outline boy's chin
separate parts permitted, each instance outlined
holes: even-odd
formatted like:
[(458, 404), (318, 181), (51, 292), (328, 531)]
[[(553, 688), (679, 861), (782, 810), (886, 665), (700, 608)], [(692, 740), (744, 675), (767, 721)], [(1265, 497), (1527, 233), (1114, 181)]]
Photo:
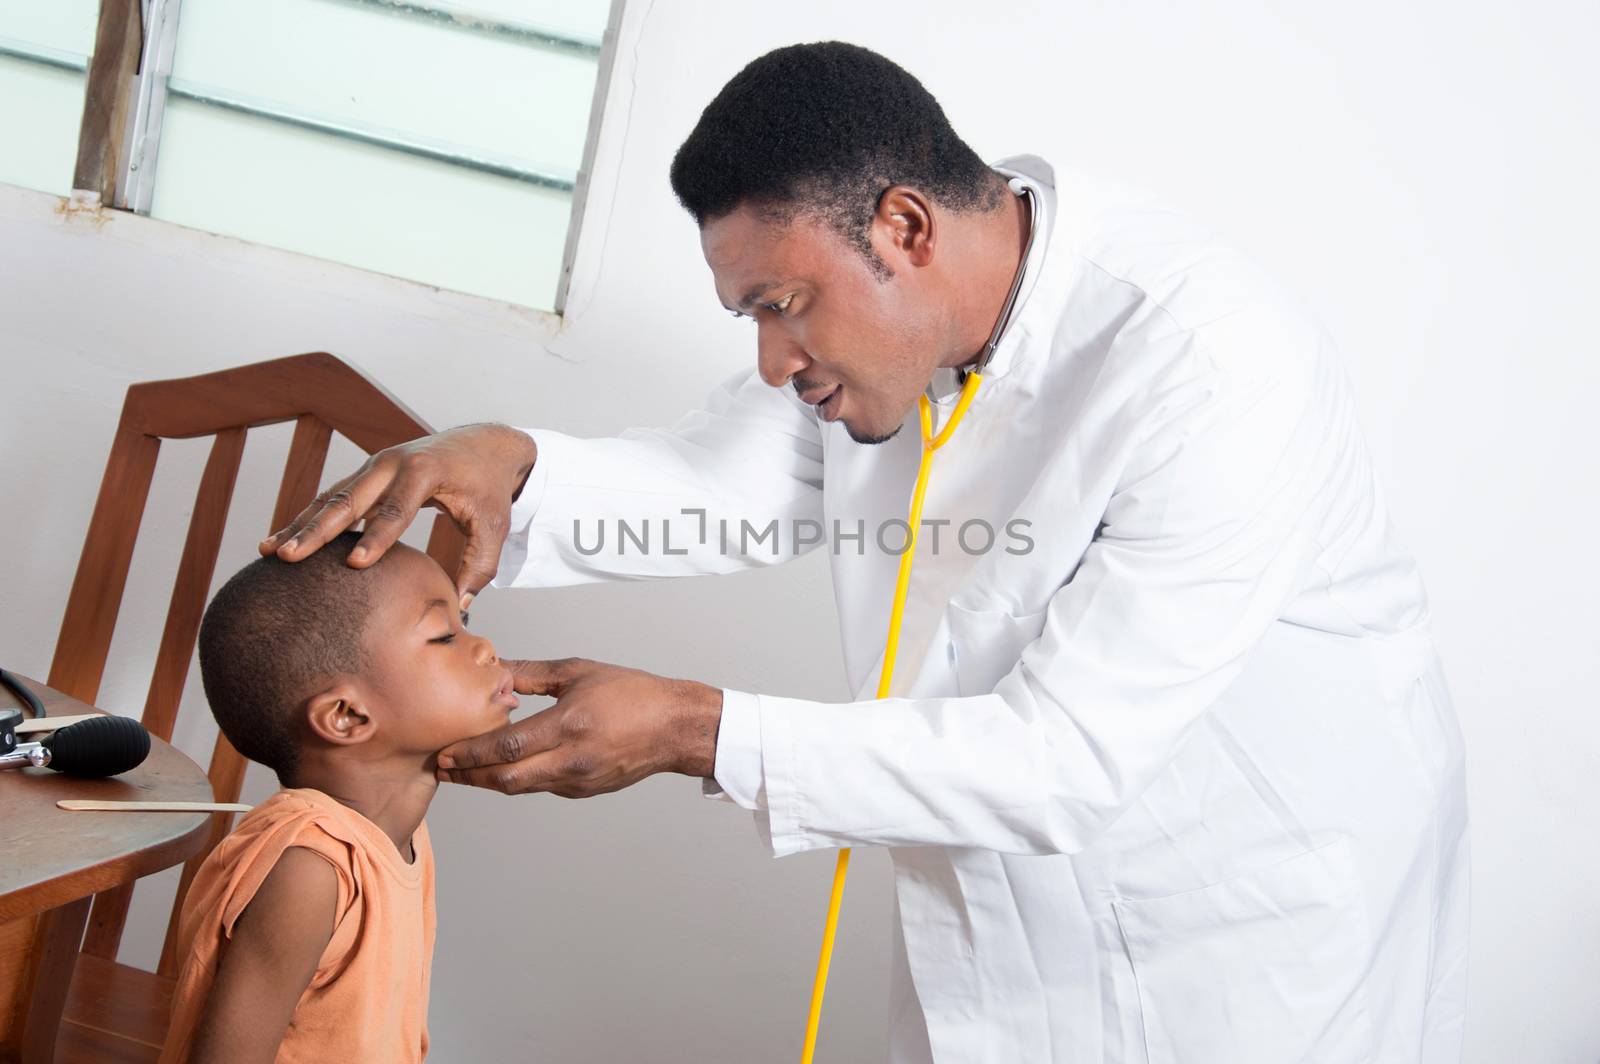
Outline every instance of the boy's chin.
[(471, 718), (464, 714), (460, 722), (460, 727), (453, 729), (454, 734), (438, 745), (440, 750), (454, 743), (479, 736), (496, 730), (510, 723), (512, 710), (503, 706), (495, 705)]

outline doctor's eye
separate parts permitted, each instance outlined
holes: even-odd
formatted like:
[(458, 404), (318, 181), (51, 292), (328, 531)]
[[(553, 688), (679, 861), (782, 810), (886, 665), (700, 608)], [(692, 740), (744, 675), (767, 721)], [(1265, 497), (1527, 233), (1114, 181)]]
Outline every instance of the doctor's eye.
[(771, 303), (763, 304), (763, 307), (781, 316), (785, 313), (795, 297), (793, 292), (779, 301)]

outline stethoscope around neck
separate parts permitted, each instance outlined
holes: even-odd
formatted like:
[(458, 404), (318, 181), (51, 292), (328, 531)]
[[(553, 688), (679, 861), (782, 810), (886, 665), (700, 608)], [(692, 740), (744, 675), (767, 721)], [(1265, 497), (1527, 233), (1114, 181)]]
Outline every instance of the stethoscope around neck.
[[(900, 560), (876, 698), (883, 699), (889, 695), (925, 495), (934, 454), (949, 441), (973, 401), (987, 368), (1011, 324), (1032, 253), (1038, 226), (1038, 203), (1034, 189), (1022, 184), (1018, 192), (1026, 199), (1029, 213), (1028, 235), (1008, 295), (989, 338), (970, 371), (966, 373), (959, 396), (943, 428), (934, 435), (929, 391), (917, 397), (922, 446), (921, 457), (908, 518), (908, 539)], [(851, 852), (850, 848), (841, 848), (838, 855), (814, 982), (801, 1061), (812, 1064), (840, 908)]]

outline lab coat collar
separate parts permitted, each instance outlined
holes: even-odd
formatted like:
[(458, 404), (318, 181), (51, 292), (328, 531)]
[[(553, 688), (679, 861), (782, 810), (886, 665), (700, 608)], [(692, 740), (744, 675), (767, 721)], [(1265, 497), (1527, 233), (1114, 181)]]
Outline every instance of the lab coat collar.
[[(1027, 347), (1028, 338), (1037, 332), (1041, 317), (1049, 320), (1055, 309), (1046, 294), (1052, 289), (1038, 285), (1041, 275), (1063, 255), (1051, 254), (1056, 218), (1055, 176), (1050, 164), (1035, 156), (1015, 156), (993, 165), (993, 169), (1007, 179), (1013, 194), (1021, 195), (1024, 187), (1033, 190), (1036, 213), (1034, 240), (1011, 323), (996, 349), (985, 372), (986, 381), (995, 380), (1007, 374)], [(930, 399), (942, 406), (952, 405), (964, 382), (964, 376), (955, 369), (942, 368), (936, 371), (928, 390)]]

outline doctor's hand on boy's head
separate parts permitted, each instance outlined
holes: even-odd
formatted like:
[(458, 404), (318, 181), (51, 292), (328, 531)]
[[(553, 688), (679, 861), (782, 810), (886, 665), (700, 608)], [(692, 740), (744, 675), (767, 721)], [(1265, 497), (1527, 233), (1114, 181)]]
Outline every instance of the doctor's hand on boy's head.
[(660, 771), (705, 777), (713, 775), (723, 691), (694, 681), (669, 679), (638, 670), (573, 657), (554, 661), (508, 661), (517, 693), (555, 696), (556, 703), (543, 711), (480, 736), (455, 743), (439, 752), (439, 778), (508, 793), (547, 792), (574, 799), (620, 790)]
[(467, 537), (454, 583), (464, 606), (493, 578), (509, 525), (510, 507), (530, 474), (537, 457), (535, 442), (526, 433), (497, 423), (462, 426), (373, 453), (358, 471), (329, 487), (287, 525), (261, 542), (260, 551), (291, 562), (303, 559), (361, 520), (363, 536), (349, 557), (350, 564), (360, 569), (375, 562), (401, 537), (422, 507), (430, 505), (446, 512)]

